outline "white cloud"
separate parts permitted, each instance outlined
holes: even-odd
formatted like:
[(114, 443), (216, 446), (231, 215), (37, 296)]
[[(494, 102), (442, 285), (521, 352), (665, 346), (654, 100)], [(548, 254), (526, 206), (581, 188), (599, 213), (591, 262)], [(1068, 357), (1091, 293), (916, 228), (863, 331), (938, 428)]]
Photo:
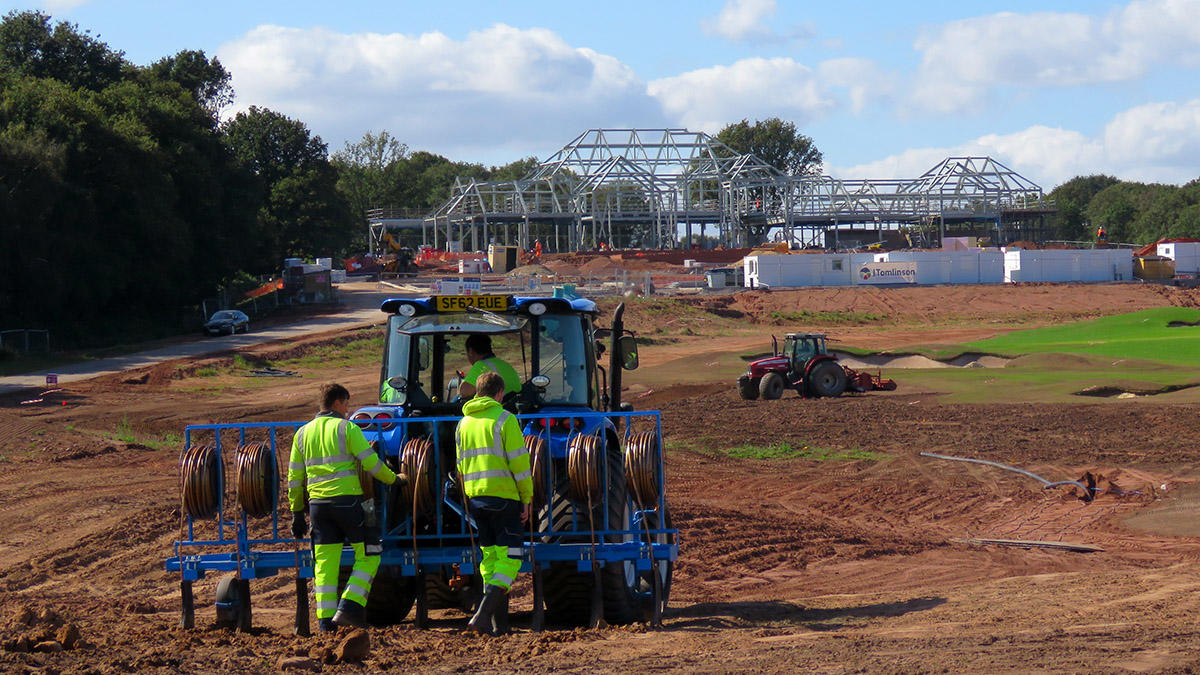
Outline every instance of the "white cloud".
[(882, 73), (871, 61), (864, 59), (838, 59), (820, 63), (815, 70), (791, 58), (746, 58), (727, 66), (715, 66), (651, 81), (648, 85), (649, 94), (658, 99), (667, 115), (687, 127), (714, 133), (726, 124), (748, 118), (752, 120), (775, 116), (790, 120), (802, 126), (843, 106), (837, 94), (839, 89), (845, 89), (849, 97), (851, 109), (857, 112), (875, 95), (885, 95), (889, 89)]
[(51, 13), (65, 13), (85, 4), (87, 4), (92, 0), (42, 0), (41, 4), (44, 9)]
[(522, 154), (551, 151), (586, 128), (597, 126), (658, 126), (665, 123), (658, 103), (646, 93), (646, 85), (629, 68), (612, 57), (584, 48), (571, 47), (552, 31), (496, 25), (456, 41), (439, 32), (417, 35), (364, 33), (347, 35), (322, 28), (304, 29), (262, 25), (217, 50), (222, 63), (231, 71), (238, 99), (230, 114), (257, 104), (301, 119), (339, 150), (342, 139), (357, 139), (366, 129), (387, 129), (411, 146), (452, 154), (457, 158), (478, 157), (483, 153)]
[(832, 175), (847, 178), (914, 178), (947, 156), (990, 155), (1049, 190), (1074, 176), (1107, 173), (1125, 179), (1152, 182), (1181, 183), (1200, 177), (1200, 102), (1199, 98), (1180, 103), (1149, 103), (1126, 110), (1109, 121), (1101, 134), (1093, 138), (1073, 130), (1035, 126), (1011, 134), (987, 135), (953, 147), (913, 149), (866, 164), (830, 169)]
[(923, 55), (914, 86), (914, 102), (924, 108), (947, 113), (969, 107), (995, 86), (1074, 86), (1134, 79), (1163, 64), (1200, 65), (1200, 0), (1136, 0), (1103, 16), (1068, 13), (1040, 12), (1021, 14), (1007, 12), (949, 22), (923, 34), (913, 45)]
[(861, 58), (839, 58), (824, 61), (818, 64), (817, 71), (819, 78), (827, 88), (841, 88), (846, 90), (850, 104), (850, 110), (856, 114), (862, 113), (868, 104), (876, 100), (888, 99), (892, 96), (895, 78), (886, 73), (872, 60)]
[(772, 42), (812, 38), (815, 32), (809, 25), (791, 27), (786, 30), (779, 30), (771, 25), (777, 9), (777, 0), (728, 0), (717, 15), (701, 20), (701, 28), (706, 34), (722, 38), (734, 42)]

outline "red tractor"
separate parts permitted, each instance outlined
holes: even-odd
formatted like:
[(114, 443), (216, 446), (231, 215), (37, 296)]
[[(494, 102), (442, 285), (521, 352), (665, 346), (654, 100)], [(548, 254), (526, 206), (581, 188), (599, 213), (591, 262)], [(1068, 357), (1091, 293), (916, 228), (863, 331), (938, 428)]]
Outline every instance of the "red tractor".
[(827, 351), (825, 334), (790, 333), (785, 336), (782, 354), (778, 347), (778, 341), (773, 337), (773, 356), (750, 362), (748, 372), (738, 377), (738, 392), (743, 399), (754, 400), (760, 397), (767, 400), (780, 399), (785, 389), (794, 389), (803, 397), (838, 397), (848, 388), (854, 391), (893, 390), (897, 387), (895, 381), (855, 370), (837, 363), (837, 357)]

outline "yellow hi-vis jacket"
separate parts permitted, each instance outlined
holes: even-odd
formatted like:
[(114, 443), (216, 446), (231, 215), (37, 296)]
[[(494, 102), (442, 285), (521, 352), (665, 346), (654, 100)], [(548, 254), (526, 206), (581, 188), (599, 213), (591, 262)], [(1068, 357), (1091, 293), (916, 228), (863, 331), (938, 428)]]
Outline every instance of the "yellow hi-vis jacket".
[(324, 412), (297, 430), (293, 440), (288, 470), (288, 499), (292, 512), (301, 511), (305, 506), (305, 490), (310, 500), (363, 494), (359, 479), (359, 464), (376, 479), (388, 484), (393, 484), (397, 477), (379, 458), (370, 446), (359, 427), (334, 413)]
[(464, 415), (456, 428), (457, 467), (463, 482), (463, 488), (467, 498), (488, 496), (508, 499), (528, 504), (533, 496), (530, 458), (516, 416), (502, 409), (501, 404), (489, 397), (477, 396), (463, 406)]

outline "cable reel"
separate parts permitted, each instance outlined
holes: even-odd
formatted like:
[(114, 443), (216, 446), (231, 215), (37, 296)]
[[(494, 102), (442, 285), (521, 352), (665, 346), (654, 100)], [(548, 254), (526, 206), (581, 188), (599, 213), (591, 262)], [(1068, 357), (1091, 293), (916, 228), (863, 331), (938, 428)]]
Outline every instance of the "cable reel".
[(181, 500), (183, 512), (194, 519), (208, 519), (217, 515), (221, 504), (222, 475), (217, 447), (209, 445), (197, 445), (186, 449), (181, 460)]
[(409, 513), (415, 515), (428, 515), (434, 511), (434, 497), (429, 472), (433, 449), (433, 443), (427, 438), (410, 438), (402, 449), (399, 462), (400, 472), (408, 476), (408, 483), (395, 491), (398, 501), (399, 513)]
[(604, 486), (602, 476), (605, 443), (602, 435), (578, 434), (571, 439), (568, 450), (568, 462), (569, 498), (579, 504), (595, 504), (600, 503)]
[(525, 435), (524, 440), (526, 449), (530, 456), (533, 491), (532, 504), (534, 508), (543, 506), (546, 502), (546, 477), (547, 443), (544, 437), (537, 435)]
[(274, 454), (269, 445), (261, 443), (253, 443), (239, 446), (236, 453), (237, 471), (237, 497), (244, 512), (251, 518), (259, 518), (271, 515), (277, 503), (278, 497), (279, 476)]
[(626, 481), (637, 504), (642, 509), (654, 509), (658, 504), (661, 494), (661, 487), (658, 480), (658, 438), (656, 433), (647, 431), (631, 435), (626, 442), (624, 457)]

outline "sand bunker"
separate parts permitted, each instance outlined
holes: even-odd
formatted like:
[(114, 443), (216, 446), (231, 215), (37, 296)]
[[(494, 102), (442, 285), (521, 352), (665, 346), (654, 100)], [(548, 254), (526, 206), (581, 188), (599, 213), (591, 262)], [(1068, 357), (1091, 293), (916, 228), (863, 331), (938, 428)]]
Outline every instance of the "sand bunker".
[(922, 355), (912, 354), (889, 355), (885, 354), (855, 355), (837, 352), (839, 363), (854, 368), (903, 368), (912, 369), (961, 367), (966, 368), (1001, 368), (1006, 366), (1010, 359), (987, 354), (964, 354), (947, 361), (940, 361)]

